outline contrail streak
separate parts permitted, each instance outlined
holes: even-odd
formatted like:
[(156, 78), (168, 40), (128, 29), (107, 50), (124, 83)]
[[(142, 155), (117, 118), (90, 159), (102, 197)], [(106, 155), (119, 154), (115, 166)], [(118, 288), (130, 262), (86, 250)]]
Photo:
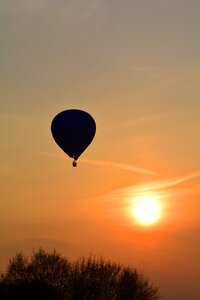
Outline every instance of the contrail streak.
[(136, 172), (144, 174), (156, 176), (160, 176), (159, 174), (151, 170), (143, 168), (137, 167), (127, 164), (115, 162), (109, 161), (94, 160), (84, 159), (80, 159), (81, 162), (94, 165), (106, 167), (117, 168), (129, 171)]
[[(200, 176), (200, 170), (196, 170), (196, 171), (190, 173), (184, 176), (176, 178), (174, 178), (163, 180), (156, 181), (145, 184), (140, 185), (132, 186), (132, 191), (138, 192), (149, 191), (161, 190), (162, 189), (170, 188), (182, 183), (198, 177)], [(130, 190), (130, 187), (129, 188)]]
[[(132, 191), (139, 192), (146, 191), (157, 190), (174, 187), (175, 186), (188, 181), (195, 178), (200, 177), (200, 170), (196, 170), (194, 171), (189, 173), (183, 176), (175, 178), (172, 178), (155, 181), (144, 184), (133, 186), (132, 187)], [(84, 163), (98, 166), (107, 167), (117, 168), (133, 172), (136, 172), (144, 174), (156, 176), (160, 176), (159, 174), (151, 170), (143, 168), (136, 167), (128, 164), (121, 163), (109, 161), (98, 160), (80, 159), (79, 161)], [(40, 154), (56, 158), (65, 159), (65, 156), (47, 152), (42, 152), (36, 151)], [(130, 189), (130, 186), (127, 188)]]
[[(148, 175), (156, 176), (160, 176), (159, 174), (153, 171), (148, 169), (142, 168), (127, 164), (109, 161), (100, 160), (80, 159), (79, 160), (80, 162), (92, 165), (94, 165), (98, 166), (116, 168), (133, 172), (135, 172)], [(37, 152), (43, 155), (61, 159), (65, 159), (65, 156), (47, 152)]]

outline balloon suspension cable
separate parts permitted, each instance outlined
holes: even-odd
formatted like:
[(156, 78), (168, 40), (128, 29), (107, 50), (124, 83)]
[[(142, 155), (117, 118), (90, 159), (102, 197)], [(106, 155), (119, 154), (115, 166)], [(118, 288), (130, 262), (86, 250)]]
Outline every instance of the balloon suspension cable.
[(72, 163), (73, 168), (74, 167), (77, 167), (77, 161), (74, 159)]

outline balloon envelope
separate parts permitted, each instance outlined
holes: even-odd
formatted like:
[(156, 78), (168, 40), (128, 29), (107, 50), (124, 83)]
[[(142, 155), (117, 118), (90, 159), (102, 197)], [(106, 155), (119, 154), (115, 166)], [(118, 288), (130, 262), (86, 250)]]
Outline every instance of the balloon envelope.
[(69, 109), (71, 110), (66, 110), (56, 115), (53, 120), (51, 126), (51, 130), (53, 137), (56, 142), (60, 147), (68, 156), (77, 160), (79, 156), (80, 156), (93, 140), (96, 130), (96, 125), (94, 120), (91, 115), (84, 111), (76, 109)]

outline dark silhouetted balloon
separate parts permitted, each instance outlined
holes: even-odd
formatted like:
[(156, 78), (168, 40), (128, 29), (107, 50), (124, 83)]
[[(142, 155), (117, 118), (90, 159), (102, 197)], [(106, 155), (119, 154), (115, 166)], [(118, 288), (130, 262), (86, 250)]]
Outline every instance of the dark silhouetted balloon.
[(76, 161), (79, 157), (89, 145), (92, 141), (95, 135), (96, 129), (96, 125), (94, 120), (90, 114), (84, 111), (76, 109), (69, 109), (71, 110), (66, 110), (56, 115), (53, 120), (51, 126), (51, 130), (53, 137), (56, 142), (65, 153), (70, 157), (74, 159), (73, 164), (74, 168), (77, 165)]

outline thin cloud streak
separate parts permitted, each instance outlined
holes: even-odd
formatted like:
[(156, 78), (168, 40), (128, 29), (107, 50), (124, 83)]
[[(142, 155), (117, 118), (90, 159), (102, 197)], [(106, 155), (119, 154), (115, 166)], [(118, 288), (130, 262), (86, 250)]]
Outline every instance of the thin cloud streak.
[[(160, 176), (161, 175), (151, 170), (134, 166), (132, 165), (121, 163), (109, 161), (94, 160), (88, 159), (79, 159), (78, 162), (80, 161), (80, 162), (88, 164), (97, 166), (106, 167), (116, 168), (128, 171), (135, 172), (148, 175), (156, 176)], [(47, 152), (37, 151), (35, 151), (39, 154), (52, 157), (54, 158), (65, 159), (67, 158), (65, 156)]]
[(85, 159), (81, 159), (79, 160), (85, 163), (99, 166), (106, 167), (116, 168), (133, 172), (136, 172), (144, 174), (156, 176), (160, 176), (159, 174), (151, 170), (143, 168), (137, 167), (127, 164), (115, 162), (109, 161), (93, 160)]
[(117, 190), (119, 191), (114, 191), (114, 193), (124, 193), (125, 191), (129, 193), (138, 192), (138, 193), (154, 191), (171, 188), (180, 184), (196, 178), (199, 177), (200, 177), (200, 170), (196, 170), (186, 175), (179, 177), (175, 178), (171, 178), (157, 181), (150, 182), (146, 184), (142, 184), (130, 186), (123, 189)]
[[(146, 184), (142, 184), (134, 186), (132, 186), (132, 191), (139, 192), (146, 191), (159, 190), (173, 187), (180, 184), (196, 178), (200, 177), (200, 170), (196, 170), (194, 171), (189, 173), (183, 176), (175, 178), (172, 178), (161, 180), (150, 182)], [(94, 160), (88, 159), (79, 159), (80, 162), (92, 165), (96, 165), (96, 166), (116, 168), (133, 172), (135, 172), (148, 175), (157, 176), (162, 176), (152, 170), (147, 169), (138, 167), (132, 165), (121, 163), (109, 161)], [(55, 158), (63, 159), (67, 159), (66, 158), (65, 156), (47, 152), (35, 151), (39, 154)], [(130, 187), (127, 188), (130, 189)]]
[(106, 130), (115, 130), (119, 129), (132, 127), (137, 126), (142, 126), (147, 124), (150, 123), (158, 121), (163, 120), (164, 117), (166, 119), (168, 116), (169, 118), (169, 113), (168, 113), (164, 112), (166, 113), (161, 113), (149, 115), (141, 117), (128, 120), (128, 121), (116, 123), (109, 126), (107, 125), (105, 129)]

